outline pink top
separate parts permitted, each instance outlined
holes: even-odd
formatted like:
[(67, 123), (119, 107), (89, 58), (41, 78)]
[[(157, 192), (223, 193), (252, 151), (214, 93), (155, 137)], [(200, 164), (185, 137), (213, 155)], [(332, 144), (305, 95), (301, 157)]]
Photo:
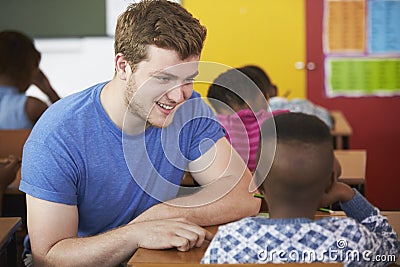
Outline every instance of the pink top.
[[(257, 157), (260, 135), (260, 127), (264, 121), (271, 117), (271, 113), (265, 110), (261, 110), (256, 113), (249, 109), (244, 109), (230, 115), (217, 114), (218, 119), (226, 131), (226, 137), (245, 162), (252, 173), (255, 171), (257, 164)], [(288, 112), (287, 110), (277, 110), (272, 112), (272, 116)]]

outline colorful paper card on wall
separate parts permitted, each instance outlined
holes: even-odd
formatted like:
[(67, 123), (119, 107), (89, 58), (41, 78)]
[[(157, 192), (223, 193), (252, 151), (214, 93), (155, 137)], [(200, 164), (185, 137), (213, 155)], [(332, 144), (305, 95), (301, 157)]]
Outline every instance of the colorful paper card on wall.
[(325, 82), (326, 93), (328, 97), (343, 96), (387, 96), (400, 95), (400, 58), (365, 58), (361, 57), (357, 58), (330, 57), (325, 59)]
[(400, 53), (400, 0), (392, 0), (388, 1), (378, 0), (370, 0), (368, 3), (368, 51), (370, 53), (384, 53), (382, 54)]
[(365, 26), (366, 22), (365, 13), (365, 0), (349, 0), (345, 1), (329, 0), (325, 0), (324, 17), (324, 49), (325, 53), (337, 53), (348, 52), (363, 53), (366, 47), (365, 40), (366, 40), (365, 35), (366, 31)]

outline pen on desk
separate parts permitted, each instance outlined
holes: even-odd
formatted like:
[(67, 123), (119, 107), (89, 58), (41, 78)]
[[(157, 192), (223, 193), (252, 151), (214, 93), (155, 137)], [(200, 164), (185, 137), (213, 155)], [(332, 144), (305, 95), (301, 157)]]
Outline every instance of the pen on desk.
[(256, 193), (255, 194), (254, 192), (253, 197), (264, 199), (265, 198), (264, 195)]
[(317, 210), (324, 212), (330, 213), (330, 214), (334, 213), (334, 211), (326, 208), (320, 208)]

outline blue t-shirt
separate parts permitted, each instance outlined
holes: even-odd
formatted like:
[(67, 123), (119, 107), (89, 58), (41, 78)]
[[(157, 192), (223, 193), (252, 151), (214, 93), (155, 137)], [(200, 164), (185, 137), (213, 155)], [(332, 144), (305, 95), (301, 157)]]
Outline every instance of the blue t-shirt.
[(26, 115), (25, 110), (25, 105), (27, 98), (27, 96), (18, 92), (17, 88), (6, 86), (0, 86), (0, 129), (28, 129), (32, 128), (33, 124)]
[(126, 224), (150, 207), (162, 201), (176, 197), (177, 191), (188, 163), (198, 158), (225, 134), (210, 108), (202, 100), (196, 92), (176, 111), (172, 125), (165, 128), (148, 127), (144, 133), (133, 136), (127, 136), (108, 117), (100, 102), (100, 92), (106, 83), (102, 83), (60, 100), (51, 106), (41, 117), (32, 131), (24, 147), (20, 190), (34, 197), (54, 202), (77, 206), (79, 211), (79, 223), (78, 236), (93, 235)]

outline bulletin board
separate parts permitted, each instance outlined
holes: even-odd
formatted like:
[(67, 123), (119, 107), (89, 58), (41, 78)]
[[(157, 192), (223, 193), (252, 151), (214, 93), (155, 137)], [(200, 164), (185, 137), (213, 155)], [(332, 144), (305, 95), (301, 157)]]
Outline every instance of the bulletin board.
[(400, 0), (324, 0), (324, 17), (323, 40), (325, 63), (325, 84), (327, 97), (346, 96), (387, 96), (400, 95)]
[(104, 0), (45, 0), (0, 0), (0, 30), (16, 30), (21, 31), (34, 38), (58, 38), (71, 37), (94, 36), (106, 36), (106, 5)]

